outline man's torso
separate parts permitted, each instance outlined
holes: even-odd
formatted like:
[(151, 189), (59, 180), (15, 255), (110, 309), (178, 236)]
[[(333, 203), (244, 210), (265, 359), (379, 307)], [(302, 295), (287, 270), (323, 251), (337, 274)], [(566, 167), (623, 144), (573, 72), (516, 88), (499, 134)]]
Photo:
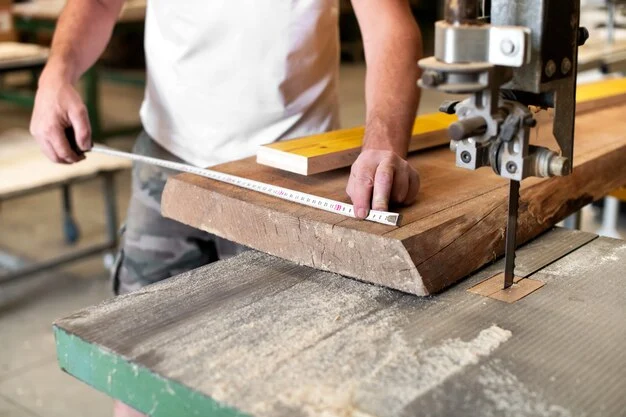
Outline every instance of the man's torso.
[(141, 112), (144, 127), (153, 138), (173, 154), (196, 165), (211, 165), (252, 155), (260, 145), (284, 138), (304, 135), (338, 127), (337, 86), (339, 53), (338, 48), (338, 8), (336, 0), (187, 0), (180, 2), (153, 0), (148, 2), (146, 25), (146, 53), (148, 72), (146, 95)]

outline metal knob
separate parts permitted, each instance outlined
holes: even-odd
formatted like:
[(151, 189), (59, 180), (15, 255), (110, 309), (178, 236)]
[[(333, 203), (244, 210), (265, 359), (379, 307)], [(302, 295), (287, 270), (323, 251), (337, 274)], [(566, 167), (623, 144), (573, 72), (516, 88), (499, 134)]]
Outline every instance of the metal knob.
[(587, 28), (585, 27), (579, 27), (578, 30), (578, 37), (577, 42), (578, 46), (582, 46), (585, 44), (589, 37), (589, 32)]
[(564, 157), (559, 156), (555, 156), (551, 158), (549, 165), (549, 171), (552, 176), (565, 176), (571, 174), (571, 163), (569, 159)]
[(472, 117), (460, 120), (451, 124), (448, 129), (448, 133), (451, 140), (457, 141), (484, 134), (487, 128), (487, 123), (483, 117), (478, 116), (476, 117)]
[(543, 147), (533, 146), (529, 147), (530, 158), (529, 171), (526, 176), (548, 177), (557, 176), (565, 176), (571, 174), (571, 161), (567, 158), (561, 156), (549, 149)]
[(421, 80), (420, 80), (422, 85), (426, 87), (435, 87), (443, 82), (443, 76), (439, 73), (435, 71), (430, 70), (426, 70), (422, 75)]

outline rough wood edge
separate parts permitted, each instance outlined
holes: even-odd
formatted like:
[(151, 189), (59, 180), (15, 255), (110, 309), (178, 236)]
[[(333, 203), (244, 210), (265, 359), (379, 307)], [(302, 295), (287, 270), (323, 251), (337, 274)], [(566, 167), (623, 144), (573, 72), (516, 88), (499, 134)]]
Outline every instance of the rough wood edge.
[[(450, 215), (442, 219), (441, 224), (403, 240), (361, 232), (324, 222), (298, 217), (298, 212), (288, 213), (272, 209), (271, 204), (252, 204), (211, 190), (209, 181), (196, 186), (182, 176), (169, 179), (164, 195), (162, 209), (165, 216), (282, 258), (301, 264), (419, 295), (426, 295), (439, 292), (502, 255), (504, 247), (504, 231), (506, 215), (506, 186), (500, 187), (471, 202), (473, 210), (456, 213), (456, 207), (449, 208)], [(578, 209), (626, 183), (626, 145), (616, 145), (593, 159), (578, 165), (571, 176), (541, 180), (528, 180), (522, 188), (518, 245), (528, 241)], [(407, 250), (417, 242), (432, 239), (440, 240), (443, 230), (462, 230), (455, 239), (437, 251), (419, 260), (415, 250)], [(467, 257), (463, 245), (473, 245), (479, 248), (471, 258)], [(443, 271), (440, 266), (445, 263), (452, 266)], [(391, 259), (385, 259), (380, 254), (393, 254)], [(186, 206), (176, 207), (179, 201)], [(301, 247), (293, 250), (294, 245)]]
[(264, 252), (293, 262), (421, 296), (429, 295), (416, 268), (403, 244), (398, 240), (312, 220), (243, 201), (215, 192), (207, 187), (201, 187), (172, 176), (167, 182), (163, 195), (161, 209), (164, 216)]

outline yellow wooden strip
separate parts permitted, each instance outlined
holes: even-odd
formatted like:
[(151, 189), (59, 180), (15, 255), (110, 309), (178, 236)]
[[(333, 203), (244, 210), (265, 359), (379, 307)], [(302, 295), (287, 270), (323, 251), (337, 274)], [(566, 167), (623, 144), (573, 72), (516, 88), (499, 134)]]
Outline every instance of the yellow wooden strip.
[[(313, 135), (297, 139), (273, 143), (265, 146), (272, 149), (289, 153), (308, 158), (311, 158), (361, 147), (365, 129), (362, 127), (357, 127), (355, 128), (338, 130), (326, 133)], [(457, 118), (453, 116), (441, 113), (435, 113), (422, 116), (416, 118), (413, 130), (413, 135), (418, 135), (444, 129), (453, 121)]]
[(447, 129), (450, 123), (454, 122), (458, 118), (454, 115), (450, 115), (438, 112), (417, 117), (414, 124), (412, 135), (418, 135), (428, 133), (439, 130), (443, 129)]
[(615, 191), (610, 194), (612, 196), (622, 201), (626, 201), (626, 188), (622, 188), (620, 189)]
[[(290, 152), (299, 154), (303, 156), (315, 156), (315, 154), (309, 154), (310, 150), (320, 145), (322, 141), (334, 147), (341, 146), (342, 149), (351, 145), (359, 145), (364, 133), (364, 127), (356, 127), (358, 128), (345, 129), (333, 131), (325, 133), (308, 136), (292, 140), (278, 142), (265, 146), (267, 147), (286, 152)], [(325, 153), (329, 153), (328, 149)]]
[[(318, 171), (312, 170), (310, 165), (312, 160), (329, 155), (335, 155), (358, 152), (362, 144), (365, 128), (361, 127), (344, 129), (266, 145), (262, 147), (269, 151), (259, 150), (259, 162), (305, 175), (350, 165), (350, 157), (346, 156), (340, 162), (330, 163), (328, 167)], [(413, 151), (438, 144), (434, 143), (420, 142), (425, 140), (424, 135), (445, 130), (455, 120), (457, 116), (440, 113), (434, 113), (417, 117), (413, 127), (413, 137), (408, 150)], [(617, 78), (577, 86), (577, 104), (591, 103), (599, 99), (612, 97), (626, 94), (626, 78)], [(286, 160), (282, 160), (285, 156), (289, 156), (294, 167), (289, 168)]]
[(592, 101), (598, 99), (622, 94), (626, 94), (626, 78), (616, 78), (598, 82), (579, 85), (577, 89), (577, 103), (582, 103)]

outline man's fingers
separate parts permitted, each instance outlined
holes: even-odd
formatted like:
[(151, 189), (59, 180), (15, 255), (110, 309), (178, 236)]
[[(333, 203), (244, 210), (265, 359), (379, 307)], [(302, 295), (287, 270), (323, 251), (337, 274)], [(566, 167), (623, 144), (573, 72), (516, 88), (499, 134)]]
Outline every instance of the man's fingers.
[(396, 170), (394, 177), (393, 185), (390, 198), (391, 201), (399, 203), (403, 203), (407, 196), (409, 189), (409, 172), (410, 168), (406, 165), (401, 168)]
[(68, 113), (69, 118), (75, 133), (76, 141), (78, 148), (84, 151), (90, 150), (92, 146), (91, 135), (91, 129), (87, 111), (84, 105), (80, 102), (80, 106)]
[(63, 159), (58, 156), (51, 145), (47, 141), (43, 140), (44, 141), (38, 141), (39, 144), (42, 151), (50, 161), (57, 163), (63, 164), (67, 164), (67, 162)]
[(409, 204), (416, 200), (420, 185), (418, 172), (403, 159), (392, 152), (372, 150), (367, 150), (362, 152), (352, 168), (346, 191), (352, 200), (357, 218), (365, 218), (370, 208), (382, 211), (388, 210), (390, 201)]
[(409, 185), (408, 189), (407, 194), (404, 201), (405, 204), (411, 204), (415, 202), (420, 188), (420, 181), (418, 172), (414, 169), (409, 169)]
[(58, 157), (62, 159), (68, 163), (73, 163), (82, 160), (84, 156), (77, 155), (71, 148), (62, 127), (58, 126), (56, 128), (50, 129), (46, 132), (46, 136), (44, 140), (50, 143)]
[(383, 160), (378, 166), (376, 170), (372, 200), (372, 208), (375, 210), (381, 210), (385, 211), (388, 210), (389, 201), (394, 181), (394, 166)]
[(353, 167), (351, 174), (350, 183), (348, 187), (348, 192), (352, 200), (356, 217), (360, 219), (366, 218), (368, 214), (372, 197), (372, 191), (374, 187), (374, 183), (375, 167), (364, 165), (363, 166)]

